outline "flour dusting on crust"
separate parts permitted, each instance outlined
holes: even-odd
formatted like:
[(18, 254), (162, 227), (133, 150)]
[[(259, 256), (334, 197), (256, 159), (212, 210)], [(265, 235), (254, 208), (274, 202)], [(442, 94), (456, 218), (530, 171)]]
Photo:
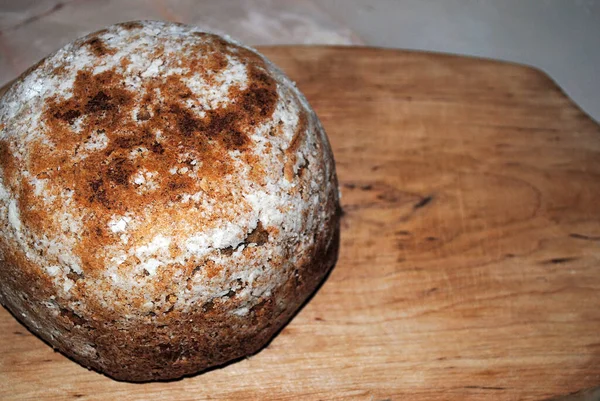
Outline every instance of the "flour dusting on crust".
[[(207, 305), (225, 314), (245, 316), (297, 273), (299, 263), (311, 258), (318, 238), (328, 235), (335, 217), (338, 193), (331, 151), (319, 121), (293, 83), (257, 52), (236, 42), (189, 26), (146, 21), (115, 25), (78, 40), (45, 59), (18, 81), (0, 101), (0, 223), (3, 235), (0, 244), (3, 259), (18, 260), (28, 276), (43, 277), (51, 288), (37, 316), (64, 310), (81, 317), (114, 313), (132, 321), (160, 320), (164, 313), (191, 313)], [(7, 289), (0, 297), (10, 304), (15, 294)], [(30, 318), (32, 325), (41, 325), (33, 312)]]

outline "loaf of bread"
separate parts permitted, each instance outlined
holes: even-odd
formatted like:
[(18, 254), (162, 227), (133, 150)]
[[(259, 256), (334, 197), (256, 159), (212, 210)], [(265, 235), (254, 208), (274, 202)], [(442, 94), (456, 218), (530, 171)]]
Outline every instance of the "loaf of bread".
[(55, 348), (85, 366), (125, 381), (165, 380), (189, 375), (259, 351), (302, 305), (336, 262), (339, 239), (338, 189), (332, 152), (321, 124), (301, 93), (279, 69), (251, 48), (192, 26), (161, 22), (141, 21), (114, 25), (73, 42), (29, 69), (0, 100), (0, 301), (20, 321)]

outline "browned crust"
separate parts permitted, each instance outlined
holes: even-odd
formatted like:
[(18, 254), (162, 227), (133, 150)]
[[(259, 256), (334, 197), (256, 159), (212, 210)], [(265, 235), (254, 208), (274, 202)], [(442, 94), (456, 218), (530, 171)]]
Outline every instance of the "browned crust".
[(85, 45), (89, 46), (92, 51), (97, 57), (101, 57), (107, 55), (111, 55), (116, 53), (115, 49), (106, 46), (106, 45), (100, 37), (96, 34), (88, 38), (84, 43)]
[[(211, 54), (208, 58), (186, 60), (182, 67), (187, 69), (187, 74), (205, 75), (228, 66), (225, 56), (234, 52), (246, 62), (249, 78), (248, 87), (242, 91), (232, 87), (229, 94), (232, 100), (227, 107), (207, 111), (204, 119), (196, 118), (185, 102), (192, 94), (180, 77), (172, 75), (165, 81), (151, 80), (146, 83), (145, 94), (141, 99), (122, 86), (123, 76), (111, 70), (96, 74), (79, 70), (73, 88), (74, 96), (66, 100), (50, 99), (44, 112), (44, 120), (49, 128), (48, 134), (54, 146), (41, 141), (35, 145), (27, 168), (35, 178), (46, 178), (74, 191), (76, 202), (93, 217), (85, 221), (84, 237), (80, 243), (77, 252), (87, 267), (86, 274), (94, 274), (94, 270), (104, 268), (100, 256), (87, 251), (94, 247), (114, 244), (118, 239), (103, 232), (113, 214), (140, 213), (149, 205), (166, 208), (168, 203), (177, 201), (181, 195), (211, 188), (200, 188), (201, 182), (180, 174), (168, 174), (179, 154), (186, 153), (191, 157), (180, 162), (178, 167), (192, 167), (187, 164), (193, 159), (202, 160), (202, 166), (198, 174), (208, 181), (216, 182), (231, 171), (228, 152), (235, 149), (249, 154), (244, 158), (255, 166), (253, 176), (260, 181), (261, 161), (247, 151), (251, 142), (247, 134), (252, 128), (272, 116), (278, 99), (276, 81), (268, 74), (264, 60), (253, 52), (227, 42), (214, 34), (196, 33), (205, 40), (194, 50), (199, 54)], [(54, 208), (41, 199), (24, 196), (19, 204), (24, 225), (48, 234), (57, 229), (46, 217), (52, 214)], [(141, 169), (156, 171), (160, 192), (139, 194), (131, 183), (131, 174)], [(109, 146), (101, 152), (95, 152), (80, 161), (76, 160), (81, 144), (81, 138), (91, 138), (96, 132), (108, 136)], [(0, 140), (0, 162), (9, 183), (15, 178), (15, 163), (6, 143)], [(100, 56), (109, 51), (96, 34), (91, 34), (82, 42)], [(142, 147), (151, 151), (143, 157), (132, 161), (127, 155)], [(71, 126), (77, 118), (83, 118), (83, 131), (75, 135)], [(153, 133), (157, 130), (163, 131), (164, 139), (158, 142)], [(158, 89), (164, 97), (159, 103), (152, 94)], [(134, 120), (131, 116), (136, 106), (141, 110)]]
[[(3, 242), (0, 246), (8, 252), (0, 270), (0, 301), (20, 320), (42, 338), (52, 344), (61, 352), (83, 365), (104, 373), (118, 380), (138, 382), (173, 379), (200, 372), (204, 370), (259, 351), (290, 319), (297, 310), (315, 290), (336, 262), (339, 248), (339, 216), (335, 215), (317, 238), (311, 258), (287, 272), (288, 279), (283, 286), (269, 297), (262, 298), (258, 304), (252, 308), (248, 316), (238, 317), (222, 313), (227, 307), (226, 302), (236, 302), (234, 294), (228, 294), (220, 304), (212, 303), (190, 313), (181, 313), (175, 310), (148, 317), (147, 321), (127, 326), (119, 316), (80, 316), (66, 307), (61, 308), (57, 318), (48, 315), (42, 303), (50, 296), (51, 283), (45, 278), (33, 273), (35, 269), (18, 251), (14, 251)], [(86, 344), (94, 350), (92, 356), (85, 358), (73, 351), (73, 344)], [(7, 288), (19, 289), (18, 300), (3, 291)], [(37, 330), (30, 319), (33, 315), (42, 318), (37, 320), (43, 327)], [(50, 337), (51, 330), (59, 332), (59, 336)]]
[(296, 163), (297, 159), (296, 155), (299, 148), (301, 144), (306, 130), (308, 125), (308, 117), (306, 112), (302, 111), (299, 116), (299, 119), (297, 127), (293, 137), (286, 151), (287, 160), (284, 169), (285, 178), (289, 181), (292, 181), (294, 174), (293, 168)]
[[(71, 294), (76, 300), (88, 297), (89, 276), (100, 278), (105, 267), (102, 255), (92, 252), (115, 243), (115, 238), (106, 233), (107, 222), (114, 213), (139, 213), (150, 203), (155, 210), (165, 207), (184, 192), (213, 191), (212, 197), (227, 196), (205, 182), (167, 173), (177, 155), (185, 153), (204, 161), (200, 175), (217, 182), (230, 172), (231, 165), (226, 162), (230, 149), (239, 151), (243, 160), (252, 167), (250, 178), (260, 185), (265, 173), (260, 158), (250, 151), (252, 143), (246, 132), (272, 116), (278, 101), (277, 86), (263, 59), (252, 51), (234, 45), (212, 34), (196, 33), (207, 40), (196, 51), (213, 57), (185, 60), (190, 74), (206, 74), (228, 67), (226, 55), (234, 52), (246, 62), (249, 81), (245, 90), (231, 89), (229, 95), (234, 100), (226, 107), (208, 111), (203, 119), (194, 116), (184, 101), (191, 96), (181, 77), (172, 77), (165, 82), (147, 81), (146, 94), (158, 89), (167, 96), (159, 102), (147, 95), (140, 97), (124, 88), (121, 75), (112, 69), (95, 75), (88, 71), (78, 71), (72, 100), (52, 98), (44, 110), (44, 118), (50, 129), (51, 144), (40, 142), (32, 146), (30, 162), (26, 167), (34, 177), (48, 180), (74, 192), (76, 206), (88, 212), (83, 221), (83, 234), (75, 253), (81, 257), (83, 272), (70, 271), (67, 277), (75, 283)], [(177, 301), (171, 277), (159, 278), (154, 289), (166, 298), (160, 307), (132, 319), (123, 318), (119, 309), (106, 309), (97, 299), (87, 298), (87, 313), (69, 306), (71, 300), (54, 293), (55, 283), (6, 238), (1, 237), (0, 300), (17, 318), (57, 349), (82, 364), (120, 380), (135, 381), (166, 380), (188, 375), (257, 351), (265, 345), (315, 289), (335, 263), (339, 244), (339, 218), (335, 213), (338, 198), (330, 192), (325, 209), (330, 214), (299, 262), (293, 265), (282, 263), (294, 250), (288, 249), (275, 264), (283, 269), (284, 284), (252, 306), (247, 316), (240, 317), (229, 313), (245, 305), (235, 289), (186, 313), (174, 307)], [(18, 206), (22, 224), (35, 233), (50, 235), (60, 229), (52, 219), (56, 207), (33, 196), (33, 188), (19, 173), (23, 162), (15, 157), (8, 142), (0, 140), (0, 161), (6, 186), (19, 197)], [(159, 172), (161, 191), (140, 198), (130, 180), (132, 173), (147, 167)], [(292, 174), (297, 153), (303, 142), (309, 116), (302, 110), (297, 129), (286, 153), (285, 175)], [(257, 227), (245, 238), (243, 252), (246, 257), (279, 233), (275, 227), (265, 229), (259, 221)], [(188, 261), (183, 277), (189, 285), (193, 276), (199, 272), (210, 278), (227, 271), (228, 267), (209, 261)], [(109, 138), (108, 147), (79, 161), (73, 161), (80, 150), (81, 136), (87, 138), (100, 131)], [(114, 53), (95, 33), (80, 41), (100, 58)], [(126, 156), (140, 146), (150, 150), (144, 158), (131, 160)], [(77, 119), (84, 119), (83, 131), (75, 136), (71, 128)], [(166, 137), (159, 141), (150, 133), (160, 128)], [(59, 77), (65, 70), (59, 66), (48, 72)], [(144, 26), (134, 21), (125, 27), (132, 30)], [(180, 167), (191, 167), (190, 160), (180, 160)], [(137, 115), (130, 120), (134, 106), (140, 107)], [(135, 300), (130, 309), (139, 310), (139, 300)], [(221, 249), (222, 254), (231, 255), (234, 249)], [(43, 59), (35, 68), (46, 68)], [(53, 299), (53, 308), (47, 308), (48, 299)]]

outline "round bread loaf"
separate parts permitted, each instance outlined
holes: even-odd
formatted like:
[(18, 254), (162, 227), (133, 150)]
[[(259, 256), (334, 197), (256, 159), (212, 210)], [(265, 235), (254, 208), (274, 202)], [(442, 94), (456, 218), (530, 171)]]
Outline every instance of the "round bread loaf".
[(11, 87), (0, 101), (0, 301), (32, 331), (75, 361), (120, 380), (139, 381), (174, 379), (259, 351), (291, 317), (335, 264), (339, 240), (338, 190), (332, 153), (320, 122), (298, 89), (280, 70), (253, 49), (195, 27), (170, 23), (143, 21), (114, 25), (73, 42), (34, 66)]

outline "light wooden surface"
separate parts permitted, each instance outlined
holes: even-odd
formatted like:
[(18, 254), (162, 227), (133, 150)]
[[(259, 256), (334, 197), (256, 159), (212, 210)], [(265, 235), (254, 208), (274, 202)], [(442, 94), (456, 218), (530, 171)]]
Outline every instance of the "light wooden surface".
[(202, 399), (359, 400), (541, 400), (600, 384), (600, 128), (577, 108), (545, 74), (527, 67), (468, 58), (387, 50), (351, 48), (285, 47), (261, 49), (296, 81), (318, 113), (330, 137), (336, 157), (344, 208), (342, 246), (338, 264), (319, 292), (267, 348), (251, 358), (191, 378), (169, 383), (133, 384), (117, 382), (87, 370), (56, 353), (16, 322), (4, 309), (0, 310), (0, 399), (5, 400), (198, 400)]

